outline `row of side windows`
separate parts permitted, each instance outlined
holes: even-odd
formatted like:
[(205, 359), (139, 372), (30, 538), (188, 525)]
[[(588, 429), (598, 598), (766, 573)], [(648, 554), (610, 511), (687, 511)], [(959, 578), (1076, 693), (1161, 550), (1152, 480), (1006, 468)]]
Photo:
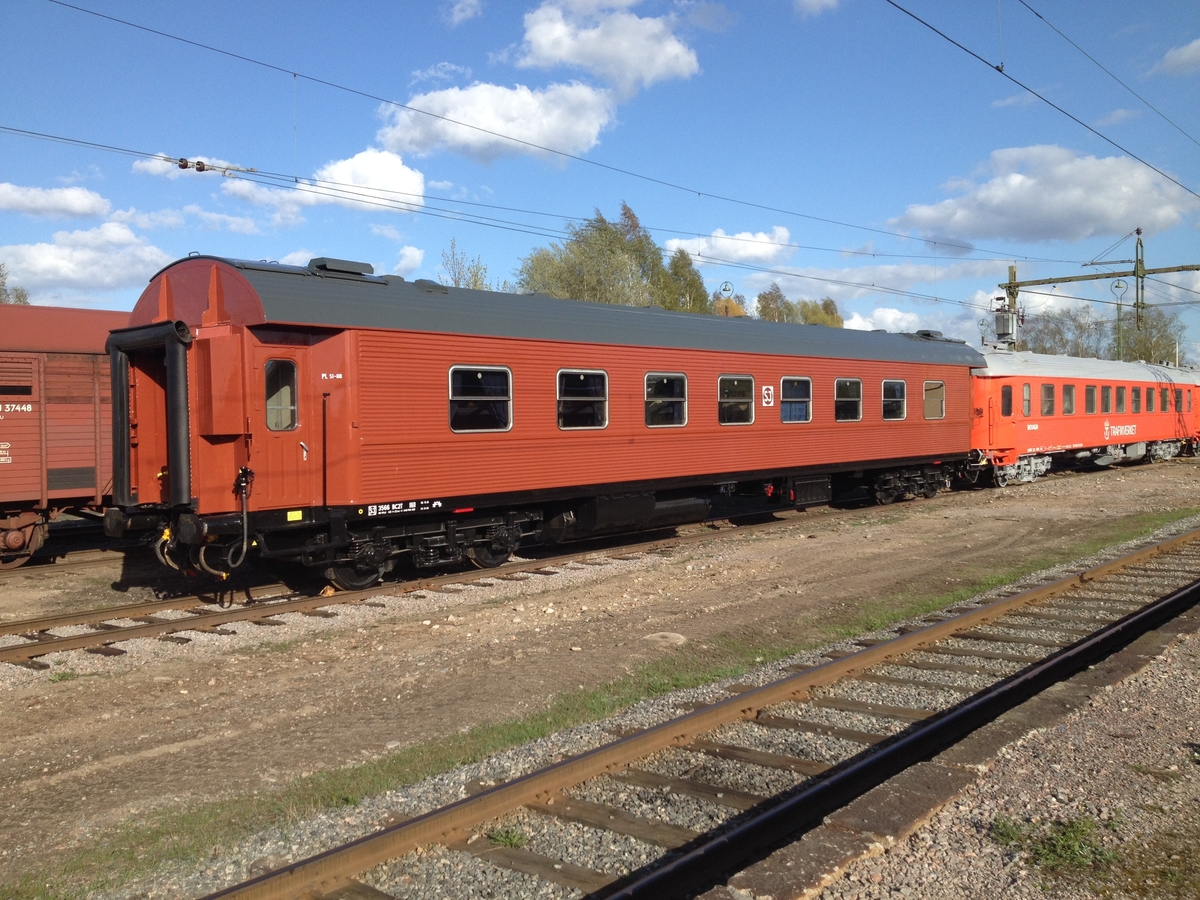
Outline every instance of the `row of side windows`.
[[(507, 431), (512, 425), (512, 376), (509, 368), (456, 366), (450, 369), (449, 417), (452, 432)], [(564, 430), (604, 429), (608, 424), (608, 375), (602, 370), (560, 370), (557, 376), (557, 426)], [(646, 427), (684, 427), (688, 422), (688, 377), (683, 373), (651, 372), (644, 377), (644, 419)], [(754, 377), (746, 375), (727, 375), (718, 377), (717, 417), (720, 425), (751, 425), (755, 418), (756, 398)], [(783, 377), (779, 389), (780, 421), (786, 424), (811, 422), (812, 416), (812, 380), (806, 377)], [(835, 380), (834, 397), (835, 422), (854, 422), (862, 419), (862, 380), (845, 378)], [(886, 380), (882, 382), (883, 420), (904, 420), (907, 416), (906, 381)], [(922, 387), (925, 419), (945, 418), (945, 382), (928, 380)], [(776, 404), (772, 386), (764, 388), (764, 406)]]
[[(1086, 385), (1084, 393), (1085, 414), (1095, 414), (1097, 410), (1097, 394), (1099, 394), (1099, 410), (1101, 414), (1123, 414), (1128, 411), (1132, 413), (1142, 413), (1143, 387), (1107, 386)], [(1156, 395), (1160, 412), (1171, 412), (1172, 402), (1176, 413), (1185, 412), (1185, 390), (1178, 388), (1161, 388), (1145, 387), (1145, 413), (1156, 412)], [(1040, 384), (1040, 409), (1042, 417), (1056, 415), (1056, 384)], [(1061, 389), (1061, 411), (1063, 415), (1073, 415), (1076, 411), (1076, 385), (1066, 383)], [(1004, 384), (1001, 389), (1001, 415), (1007, 417), (1013, 415), (1013, 386)], [(1028, 382), (1022, 385), (1022, 415), (1027, 417), (1032, 414), (1032, 389)], [(1186, 392), (1186, 411), (1192, 411), (1192, 392), (1189, 388)]]

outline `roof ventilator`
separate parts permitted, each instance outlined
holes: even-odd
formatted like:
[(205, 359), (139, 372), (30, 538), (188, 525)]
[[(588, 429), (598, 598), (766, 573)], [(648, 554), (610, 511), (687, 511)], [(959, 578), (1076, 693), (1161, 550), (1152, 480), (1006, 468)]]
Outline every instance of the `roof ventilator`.
[(310, 259), (307, 268), (315, 274), (332, 273), (360, 275), (374, 275), (373, 266), (368, 263), (331, 258), (321, 257)]
[(418, 279), (412, 283), (415, 287), (427, 293), (438, 294), (449, 294), (449, 289), (447, 286), (431, 280), (425, 279)]

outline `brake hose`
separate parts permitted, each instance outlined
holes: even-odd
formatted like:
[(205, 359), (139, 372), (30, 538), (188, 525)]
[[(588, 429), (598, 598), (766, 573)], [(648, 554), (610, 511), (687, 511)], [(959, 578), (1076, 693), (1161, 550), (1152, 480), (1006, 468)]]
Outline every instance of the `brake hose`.
[[(248, 501), (254, 476), (254, 472), (244, 465), (239, 471), (235, 484), (235, 490), (241, 494), (242, 512), (242, 541), (240, 547), (231, 546), (227, 554), (226, 560), (230, 569), (235, 569), (242, 565), (247, 554), (250, 542), (248, 511)], [(235, 550), (238, 552), (237, 561), (234, 561)]]

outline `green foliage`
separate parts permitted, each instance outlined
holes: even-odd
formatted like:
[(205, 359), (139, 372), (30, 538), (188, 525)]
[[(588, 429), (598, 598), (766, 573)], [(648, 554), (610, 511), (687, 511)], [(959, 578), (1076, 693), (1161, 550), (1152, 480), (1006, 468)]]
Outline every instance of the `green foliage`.
[(687, 252), (681, 249), (672, 254), (669, 265), (664, 265), (662, 251), (627, 204), (622, 203), (620, 220), (610, 221), (598, 210), (593, 218), (581, 224), (567, 224), (569, 239), (563, 243), (537, 249), (524, 259), (518, 273), (518, 287), (524, 291), (544, 293), (555, 297), (630, 306), (658, 305), (666, 309), (694, 312), (710, 312), (707, 291)]
[(28, 293), (24, 287), (8, 287), (7, 281), (8, 277), (8, 271), (5, 263), (0, 263), (0, 304), (29, 305), (29, 300)]
[[(1116, 320), (1099, 317), (1090, 306), (1084, 305), (1065, 309), (1053, 310), (1028, 316), (1022, 328), (1018, 349), (1047, 354), (1088, 358), (1116, 359)], [(1126, 307), (1121, 312), (1123, 359), (1127, 361), (1143, 360), (1148, 362), (1175, 361), (1178, 349), (1180, 365), (1186, 362), (1185, 345), (1186, 327), (1177, 312), (1167, 313), (1156, 307), (1146, 308), (1142, 328), (1137, 327), (1136, 310)]]
[(505, 829), (495, 829), (489, 832), (487, 836), (490, 841), (496, 845), (519, 849), (525, 847), (528, 842), (528, 836), (516, 828), (507, 828)]
[(768, 289), (757, 295), (757, 317), (766, 321), (794, 323), (835, 327), (843, 327), (844, 323), (835, 301), (831, 298), (825, 298), (819, 302), (801, 299), (793, 302), (787, 299), (778, 285), (774, 281)]
[(1051, 871), (1088, 868), (1101, 869), (1108, 867), (1118, 858), (1115, 852), (1103, 846), (1098, 837), (1102, 827), (1089, 816), (1055, 821), (1041, 825), (1020, 822), (1002, 814), (993, 821), (990, 835), (1001, 845), (1026, 852), (1041, 868)]
[(449, 251), (442, 251), (442, 268), (452, 287), (480, 290), (494, 290), (493, 286), (489, 280), (487, 267), (478, 256), (470, 260), (465, 253), (458, 250), (455, 238), (451, 238)]
[[(1122, 339), (1123, 349), (1122, 358), (1127, 361), (1141, 360), (1152, 363), (1164, 361), (1175, 362), (1177, 352), (1180, 365), (1186, 362), (1185, 346), (1186, 327), (1178, 312), (1166, 313), (1158, 307), (1148, 307), (1145, 312), (1142, 328), (1138, 328), (1135, 310), (1128, 308), (1122, 310), (1121, 320), (1123, 328)], [(1110, 358), (1117, 358), (1115, 337), (1114, 333), (1109, 349)]]

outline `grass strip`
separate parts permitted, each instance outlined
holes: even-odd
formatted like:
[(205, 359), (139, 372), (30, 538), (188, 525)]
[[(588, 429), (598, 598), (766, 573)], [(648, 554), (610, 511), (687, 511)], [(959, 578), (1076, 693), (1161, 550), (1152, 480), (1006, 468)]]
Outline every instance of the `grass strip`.
[(215, 848), (231, 848), (250, 835), (273, 827), (282, 828), (323, 811), (352, 806), (367, 798), (479, 761), (491, 755), (577, 725), (605, 719), (643, 700), (745, 674), (753, 667), (950, 606), (1043, 569), (1092, 555), (1117, 543), (1142, 537), (1200, 511), (1188, 509), (1116, 518), (1085, 539), (1013, 566), (1001, 574), (963, 571), (963, 585), (952, 591), (932, 594), (914, 587), (802, 625), (788, 634), (729, 635), (703, 645), (687, 644), (672, 654), (643, 665), (626, 676), (601, 685), (558, 694), (547, 709), (516, 720), (480, 726), (408, 747), (364, 764), (302, 776), (271, 792), (211, 801), (180, 810), (164, 810), (140, 822), (123, 823), (101, 837), (89, 848), (63, 855), (53, 869), (43, 868), (0, 886), (3, 900), (76, 900), (93, 891), (112, 889), (173, 865), (195, 865), (212, 858)]

